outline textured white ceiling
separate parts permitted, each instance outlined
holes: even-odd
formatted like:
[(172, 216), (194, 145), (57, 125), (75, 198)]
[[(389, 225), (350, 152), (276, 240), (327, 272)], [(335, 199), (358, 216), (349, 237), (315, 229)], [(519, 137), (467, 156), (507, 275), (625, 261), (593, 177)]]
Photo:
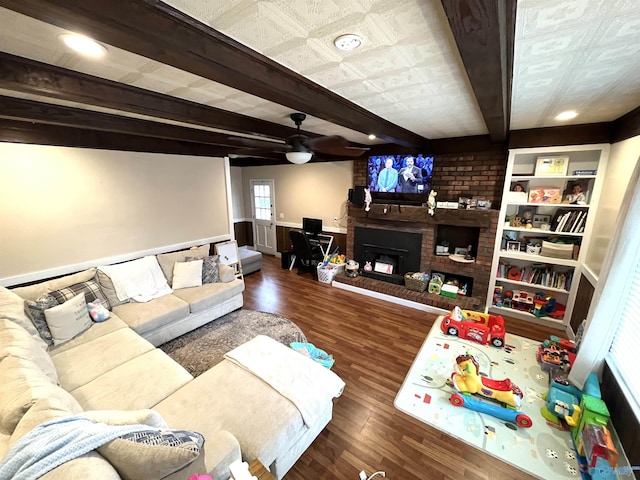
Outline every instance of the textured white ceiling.
[[(455, 137), (488, 133), (487, 132), (439, 0), (225, 0), (173, 0), (167, 3), (387, 120), (427, 138)], [(519, 0), (516, 25), (511, 130), (557, 125), (553, 117), (562, 110), (575, 109), (581, 114), (570, 123), (608, 122), (640, 106), (640, 0)], [(0, 7), (0, 50), (5, 52), (289, 126), (291, 109), (259, 98), (209, 80), (110, 46), (104, 60), (87, 60), (68, 51), (57, 37), (66, 31)], [(359, 143), (371, 143), (365, 135), (310, 116), (302, 128), (321, 134), (337, 134)], [(364, 37), (361, 49), (342, 53), (332, 45), (336, 36), (354, 32)]]

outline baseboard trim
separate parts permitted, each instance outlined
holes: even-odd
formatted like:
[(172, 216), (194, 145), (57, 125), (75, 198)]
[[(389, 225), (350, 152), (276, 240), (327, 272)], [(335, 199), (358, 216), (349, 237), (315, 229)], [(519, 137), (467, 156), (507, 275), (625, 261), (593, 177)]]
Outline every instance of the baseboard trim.
[(436, 307), (404, 299), (374, 291), (339, 282), (332, 282), (332, 286), (340, 289), (383, 300), (396, 304), (409, 307), (418, 310), (439, 315), (443, 315), (449, 313), (449, 311)]

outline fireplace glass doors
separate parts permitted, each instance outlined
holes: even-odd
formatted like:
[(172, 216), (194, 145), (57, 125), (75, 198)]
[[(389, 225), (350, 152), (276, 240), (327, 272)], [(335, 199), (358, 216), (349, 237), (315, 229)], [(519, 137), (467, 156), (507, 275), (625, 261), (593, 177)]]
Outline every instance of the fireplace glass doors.
[(422, 234), (392, 230), (377, 229), (356, 227), (354, 233), (354, 256), (363, 270), (362, 274), (376, 279), (398, 284), (404, 284), (404, 274), (408, 272), (416, 272), (420, 270)]

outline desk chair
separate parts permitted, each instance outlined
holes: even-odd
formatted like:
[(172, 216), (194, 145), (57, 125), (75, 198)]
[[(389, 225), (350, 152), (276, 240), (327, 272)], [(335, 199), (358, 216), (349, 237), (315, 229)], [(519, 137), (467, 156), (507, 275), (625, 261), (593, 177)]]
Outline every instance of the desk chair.
[(293, 253), (292, 268), (294, 260), (298, 260), (298, 274), (302, 274), (305, 271), (311, 271), (315, 273), (317, 264), (323, 260), (324, 256), (319, 246), (312, 247), (307, 236), (304, 232), (296, 230), (290, 230), (289, 233), (292, 245)]

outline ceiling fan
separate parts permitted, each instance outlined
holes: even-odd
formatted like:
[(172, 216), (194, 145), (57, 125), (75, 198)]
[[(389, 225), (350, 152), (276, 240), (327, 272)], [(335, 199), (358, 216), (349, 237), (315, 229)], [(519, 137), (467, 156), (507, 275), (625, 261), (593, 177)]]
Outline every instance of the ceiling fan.
[(302, 122), (306, 119), (306, 114), (297, 112), (290, 115), (291, 120), (296, 124), (297, 129), (297, 133), (287, 138), (285, 143), (277, 143), (264, 140), (251, 139), (238, 137), (233, 137), (233, 139), (248, 147), (237, 153), (246, 156), (260, 156), (260, 152), (275, 152), (284, 153), (288, 161), (297, 164), (302, 164), (308, 162), (314, 153), (322, 153), (330, 155), (339, 156), (357, 157), (369, 150), (369, 148), (359, 147), (351, 147), (349, 141), (339, 135), (326, 136), (315, 138), (311, 138), (301, 133), (300, 129)]

